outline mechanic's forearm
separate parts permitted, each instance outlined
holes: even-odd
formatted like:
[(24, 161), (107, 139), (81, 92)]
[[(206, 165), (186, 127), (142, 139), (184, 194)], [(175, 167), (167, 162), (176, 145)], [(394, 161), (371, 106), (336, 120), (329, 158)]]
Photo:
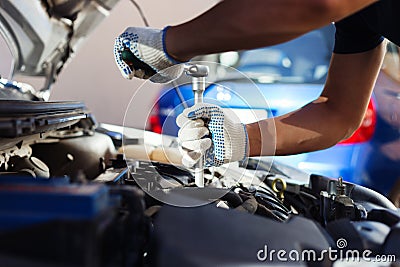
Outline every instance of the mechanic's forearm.
[(274, 118), (264, 120), (254, 123), (246, 125), (249, 138), (249, 156), (270, 155), (286, 155), (295, 154), (324, 149), (332, 146), (345, 137), (347, 133), (345, 125), (330, 109), (326, 102), (326, 98), (321, 97), (315, 101), (296, 111)]
[(271, 0), (230, 0), (221, 2), (200, 16), (186, 23), (171, 27), (166, 33), (166, 48), (170, 55), (182, 61), (190, 60), (193, 56), (234, 50), (250, 49), (279, 43), (295, 38), (304, 33), (340, 19), (376, 1), (376, 0)]
[(319, 98), (294, 112), (274, 118), (247, 125), (250, 148), (250, 156), (265, 155), (274, 155), (274, 144), (276, 144), (276, 155), (282, 155), (295, 154), (323, 149), (334, 145), (339, 141), (350, 136), (361, 124), (386, 50), (386, 42), (382, 43), (372, 50), (360, 53), (350, 54), (333, 54), (325, 87)]

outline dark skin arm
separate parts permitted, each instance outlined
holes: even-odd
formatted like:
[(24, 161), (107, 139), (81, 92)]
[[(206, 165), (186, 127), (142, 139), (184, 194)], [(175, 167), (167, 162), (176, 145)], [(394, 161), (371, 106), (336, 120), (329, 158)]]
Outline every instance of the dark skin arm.
[[(327, 148), (348, 137), (358, 128), (362, 121), (386, 50), (384, 42), (376, 48), (366, 52), (354, 54), (333, 54), (327, 80), (323, 92), (319, 98), (300, 109), (290, 113), (274, 118), (263, 120), (246, 126), (249, 138), (250, 156), (267, 155), (273, 155), (275, 148), (271, 146), (272, 141), (276, 140), (276, 155), (288, 155), (318, 150)], [(275, 137), (274, 125), (276, 130), (276, 139)]]
[(198, 55), (237, 50), (250, 49), (277, 44), (293, 39), (307, 32), (341, 19), (377, 1), (377, 0), (263, 0), (226, 0), (219, 3), (203, 14), (188, 22), (169, 28), (166, 35), (166, 48), (170, 55), (181, 61), (186, 61)]

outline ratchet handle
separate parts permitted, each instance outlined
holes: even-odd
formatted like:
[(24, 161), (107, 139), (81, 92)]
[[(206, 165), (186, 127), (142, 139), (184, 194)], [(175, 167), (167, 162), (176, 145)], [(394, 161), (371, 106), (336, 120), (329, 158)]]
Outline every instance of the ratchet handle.
[[(199, 160), (195, 166), (194, 169), (195, 182), (198, 187), (204, 187), (204, 154)], [(195, 104), (203, 103), (203, 94), (204, 90), (200, 90), (194, 90), (195, 100)]]
[[(209, 70), (208, 66), (195, 64), (187, 64), (184, 68), (185, 74), (192, 77), (192, 82), (194, 97), (194, 104), (203, 103), (203, 94), (205, 90), (206, 84), (206, 77), (208, 76)], [(194, 167), (195, 184), (199, 187), (204, 187), (204, 157), (203, 155)]]

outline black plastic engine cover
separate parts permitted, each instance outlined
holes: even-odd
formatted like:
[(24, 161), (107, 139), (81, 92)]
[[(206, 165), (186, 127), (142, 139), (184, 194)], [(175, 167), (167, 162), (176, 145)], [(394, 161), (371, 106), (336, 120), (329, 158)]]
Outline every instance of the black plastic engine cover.
[[(266, 264), (271, 260), (260, 261), (256, 255), (267, 246), (268, 251), (284, 249), (287, 251), (292, 250), (313, 249), (317, 251), (328, 249), (330, 244), (323, 230), (311, 220), (298, 216), (290, 218), (286, 223), (282, 223), (237, 211), (221, 209), (208, 205), (194, 208), (181, 208), (166, 206), (162, 208), (158, 217), (155, 222), (155, 236), (152, 249), (148, 257), (152, 259), (151, 266), (238, 266), (252, 264)], [(304, 263), (298, 262), (296, 263), (304, 266)], [(319, 265), (324, 265), (321, 261)]]

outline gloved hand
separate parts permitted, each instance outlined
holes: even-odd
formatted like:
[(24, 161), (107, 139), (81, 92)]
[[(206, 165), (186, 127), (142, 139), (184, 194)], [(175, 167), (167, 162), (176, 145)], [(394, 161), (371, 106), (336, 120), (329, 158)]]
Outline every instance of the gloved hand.
[(144, 79), (149, 79), (154, 82), (159, 83), (163, 83), (171, 81), (177, 78), (182, 74), (183, 68), (182, 64), (169, 68), (174, 65), (180, 63), (169, 56), (165, 49), (165, 34), (168, 27), (161, 30), (151, 28), (129, 27), (121, 35), (116, 38), (114, 46), (114, 55), (116, 63), (123, 76), (128, 79), (132, 79), (132, 77), (136, 77)]
[(195, 165), (204, 154), (205, 156), (204, 167), (217, 166), (230, 162), (242, 160), (247, 156), (248, 146), (248, 139), (245, 125), (239, 122), (235, 122), (235, 118), (230, 118), (230, 116), (219, 107), (211, 104), (201, 103), (186, 109), (176, 119), (177, 124), (181, 129), (179, 130), (178, 137), (183, 155), (182, 163), (187, 167), (191, 167)]

